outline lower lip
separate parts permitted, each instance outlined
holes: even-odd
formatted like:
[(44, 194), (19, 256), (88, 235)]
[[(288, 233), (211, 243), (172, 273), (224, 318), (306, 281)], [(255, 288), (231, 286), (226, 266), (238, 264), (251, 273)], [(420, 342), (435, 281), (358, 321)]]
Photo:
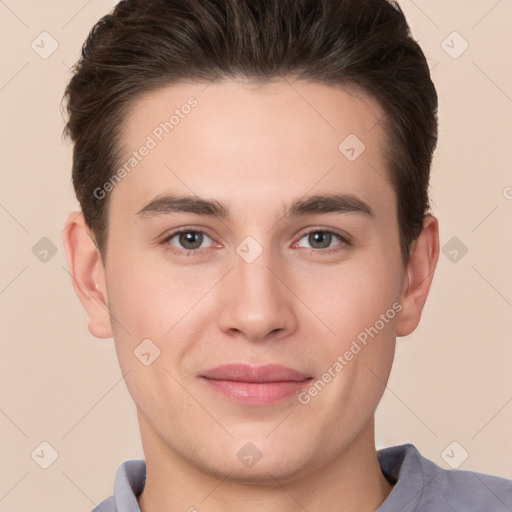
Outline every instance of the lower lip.
[(247, 382), (215, 380), (206, 378), (203, 378), (209, 388), (225, 396), (235, 402), (252, 405), (265, 405), (278, 402), (292, 395), (296, 395), (297, 392), (308, 386), (312, 379), (308, 379), (298, 382), (292, 381), (288, 381), (261, 383), (251, 383)]

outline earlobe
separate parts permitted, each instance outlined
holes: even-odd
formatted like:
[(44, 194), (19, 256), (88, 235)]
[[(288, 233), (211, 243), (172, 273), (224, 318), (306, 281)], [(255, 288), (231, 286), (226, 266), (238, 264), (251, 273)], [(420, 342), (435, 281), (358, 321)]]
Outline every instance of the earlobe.
[(74, 289), (89, 318), (89, 331), (98, 338), (109, 338), (113, 337), (111, 326), (105, 275), (105, 271), (99, 250), (94, 242), (90, 231), (81, 212), (73, 212), (68, 217), (63, 235), (63, 244), (65, 249), (68, 267)]
[(429, 215), (425, 217), (422, 231), (411, 247), (410, 255), (400, 301), (402, 309), (397, 320), (397, 336), (406, 336), (415, 330), (419, 322), (429, 292), (439, 255), (439, 243), (438, 222), (435, 217)]

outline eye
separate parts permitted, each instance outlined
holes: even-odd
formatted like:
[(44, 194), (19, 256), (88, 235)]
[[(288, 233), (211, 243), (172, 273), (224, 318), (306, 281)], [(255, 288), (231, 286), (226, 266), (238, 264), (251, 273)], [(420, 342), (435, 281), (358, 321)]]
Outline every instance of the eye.
[(299, 241), (297, 245), (300, 247), (306, 247), (314, 249), (328, 249), (344, 243), (349, 244), (341, 236), (331, 232), (322, 230), (316, 230), (308, 233), (303, 236)]
[(188, 251), (206, 248), (211, 245), (212, 239), (202, 232), (191, 230), (186, 230), (177, 232), (169, 236), (166, 240), (166, 242), (179, 249)]

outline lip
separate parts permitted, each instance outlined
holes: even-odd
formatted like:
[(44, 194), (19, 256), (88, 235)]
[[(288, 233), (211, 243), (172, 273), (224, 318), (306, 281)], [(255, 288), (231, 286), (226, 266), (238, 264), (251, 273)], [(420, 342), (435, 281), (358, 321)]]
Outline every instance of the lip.
[(207, 378), (215, 380), (225, 380), (251, 383), (290, 382), (299, 382), (307, 379), (311, 376), (306, 375), (299, 371), (279, 365), (269, 364), (255, 367), (247, 364), (227, 364), (210, 369), (204, 372), (201, 376)]
[(231, 400), (240, 403), (254, 405), (266, 405), (283, 400), (291, 395), (296, 395), (297, 391), (307, 386), (313, 378), (297, 370), (278, 365), (271, 364), (256, 367), (245, 364), (227, 364), (207, 370), (200, 376), (210, 389), (221, 394)]

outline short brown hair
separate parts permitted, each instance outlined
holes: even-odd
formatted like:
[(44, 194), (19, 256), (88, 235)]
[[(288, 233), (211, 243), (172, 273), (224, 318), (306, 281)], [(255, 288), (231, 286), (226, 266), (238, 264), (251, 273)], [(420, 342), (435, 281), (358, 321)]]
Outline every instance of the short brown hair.
[(104, 256), (108, 226), (108, 197), (99, 200), (92, 192), (110, 179), (120, 162), (120, 134), (123, 121), (135, 99), (152, 90), (183, 81), (210, 81), (238, 77), (264, 83), (284, 76), (329, 85), (355, 86), (377, 100), (386, 115), (382, 123), (387, 137), (386, 150), (389, 178), (397, 196), (401, 252), (404, 261), (408, 261), (410, 244), (418, 237), (429, 208), (428, 190), (431, 161), (437, 142), (437, 96), (424, 54), (412, 37), (404, 15), (397, 3), (385, 0), (123, 0), (92, 28), (65, 92), (68, 116), (65, 132), (74, 143), (72, 176), (75, 190), (87, 223), (92, 230), (99, 250)]

